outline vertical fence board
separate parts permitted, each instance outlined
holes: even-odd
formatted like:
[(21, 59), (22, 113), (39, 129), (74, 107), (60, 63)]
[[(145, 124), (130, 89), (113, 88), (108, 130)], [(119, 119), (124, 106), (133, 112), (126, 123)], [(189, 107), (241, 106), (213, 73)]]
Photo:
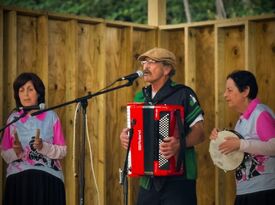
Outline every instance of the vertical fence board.
[[(98, 202), (98, 197), (100, 197), (100, 203), (105, 204), (105, 154), (100, 150), (105, 150), (105, 105), (104, 96), (98, 96), (88, 100), (88, 107), (87, 111), (88, 115), (88, 129), (89, 129), (93, 163), (95, 178), (93, 176), (91, 164), (90, 152), (87, 145), (85, 165), (86, 163), (85, 178), (85, 197), (86, 203), (97, 204)], [(89, 25), (80, 23), (78, 27), (78, 35), (79, 47), (78, 45), (79, 83), (78, 90), (79, 96), (84, 96), (88, 94), (88, 92), (94, 93), (96, 92), (105, 86), (105, 71), (104, 62), (105, 56), (103, 51), (104, 49), (104, 39), (103, 35), (105, 27), (104, 25)]]
[[(96, 105), (98, 106), (98, 115), (93, 115), (93, 121), (99, 121), (98, 132), (94, 135), (98, 134), (98, 178), (98, 182), (100, 194), (100, 201), (102, 205), (109, 204), (106, 198), (106, 191), (110, 187), (106, 180), (107, 171), (106, 156), (106, 148), (107, 150), (106, 144), (107, 134), (106, 136), (107, 131), (106, 120), (107, 113), (106, 102), (106, 95), (102, 95), (97, 97)], [(106, 24), (101, 24), (96, 26), (96, 50), (98, 54), (96, 57), (99, 61), (95, 61), (97, 66), (96, 70), (97, 70), (96, 74), (92, 77), (98, 79), (98, 90), (106, 86), (106, 78), (107, 74), (106, 67), (106, 54), (105, 50), (106, 42), (106, 36), (104, 35), (106, 30)]]
[(33, 17), (18, 15), (17, 18), (17, 32), (18, 36), (17, 38), (18, 42), (17, 51), (17, 63), (18, 73), (25, 72), (37, 72), (35, 71), (40, 69), (38, 68), (37, 67), (37, 52), (38, 54), (37, 45), (37, 18)]
[(48, 76), (49, 71), (48, 68), (48, 17), (46, 16), (39, 16), (37, 20), (37, 50), (36, 48), (37, 54), (36, 53), (37, 56), (36, 71), (43, 81), (45, 85), (46, 89), (45, 104), (49, 104), (48, 99), (48, 87), (49, 83)]
[(234, 70), (241, 69), (245, 69), (245, 61), (244, 38), (244, 27), (232, 27), (230, 28), (220, 28), (218, 31), (218, 47), (216, 52), (218, 53), (216, 61), (218, 61), (217, 68), (217, 75), (218, 75), (217, 79), (219, 82), (218, 86), (219, 92), (217, 97), (219, 98), (222, 103), (222, 107), (220, 107), (221, 111), (225, 114), (220, 113), (218, 114), (225, 115), (223, 119), (219, 121), (221, 126), (225, 128), (233, 128), (235, 124), (238, 114), (233, 114), (229, 109), (224, 102), (223, 97), (223, 92), (224, 94), (226, 76)]
[[(153, 48), (157, 46), (157, 31), (155, 30), (146, 30), (148, 31), (140, 30), (137, 29), (133, 31), (133, 36), (132, 40), (133, 48), (133, 55), (131, 59), (133, 61), (133, 65), (136, 71), (137, 70), (141, 70), (143, 69), (142, 66), (138, 60), (137, 62), (137, 59), (139, 56), (140, 55), (148, 50)], [(136, 81), (135, 80), (133, 87), (134, 92), (133, 92), (130, 100), (132, 101), (135, 93), (135, 91), (139, 91), (145, 84), (143, 80), (141, 79)]]
[[(234, 26), (232, 27), (228, 27), (218, 28), (217, 33), (217, 49), (216, 51), (218, 55), (216, 59), (217, 63), (216, 68), (217, 75), (218, 85), (216, 89), (218, 89), (218, 96), (215, 97), (219, 99), (217, 104), (218, 108), (218, 114), (221, 118), (217, 119), (218, 123), (218, 127), (222, 129), (225, 128), (231, 129), (234, 128), (235, 123), (239, 114), (231, 111), (225, 104), (223, 97), (223, 93), (225, 89), (225, 83), (227, 75), (234, 70), (239, 69), (244, 69), (245, 65), (245, 59), (244, 30), (244, 26)], [(220, 170), (216, 173), (218, 173), (218, 182), (217, 186), (218, 190), (218, 195), (223, 195), (219, 199), (219, 204), (231, 204), (234, 202), (235, 190), (235, 184), (233, 172), (228, 173), (224, 173)]]
[[(79, 97), (84, 96), (88, 94), (88, 92), (92, 92), (98, 87), (98, 83), (96, 79), (92, 78), (94, 73), (96, 73), (96, 63), (99, 59), (96, 59), (97, 53), (94, 48), (96, 48), (96, 38), (97, 34), (93, 25), (79, 24), (77, 28), (78, 40), (77, 38), (78, 44), (77, 52), (78, 64), (78, 75), (77, 77), (78, 81), (77, 96)], [(95, 187), (95, 183), (99, 182), (95, 181), (93, 175), (91, 167), (93, 166), (95, 176), (99, 175), (98, 174), (98, 164), (96, 159), (98, 159), (98, 137), (95, 133), (98, 128), (98, 121), (93, 121), (94, 119), (93, 114), (98, 115), (97, 110), (98, 110), (97, 106), (96, 99), (91, 99), (87, 101), (88, 103), (87, 112), (88, 118), (89, 140), (88, 140), (87, 135), (85, 141), (86, 145), (85, 150), (85, 189), (84, 194), (85, 200), (85, 204), (89, 203), (96, 204), (99, 196)], [(79, 145), (83, 139), (83, 132), (82, 130), (77, 138), (79, 138), (78, 142), (79, 144), (75, 146), (80, 147), (80, 153), (83, 148)], [(90, 141), (92, 149), (92, 163), (91, 160), (89, 146), (89, 141)], [(78, 162), (82, 161), (81, 156), (78, 156)], [(82, 111), (79, 115), (82, 119)], [(83, 120), (80, 121), (83, 123)], [(94, 82), (93, 84), (90, 82)]]
[[(57, 69), (62, 68), (64, 80), (62, 86), (64, 94), (64, 99), (60, 103), (73, 100), (78, 97), (79, 84), (78, 81), (79, 72), (78, 65), (78, 49), (77, 20), (71, 20), (64, 23), (62, 27), (57, 36), (61, 41), (57, 42), (59, 46), (58, 49), (63, 43), (64, 47), (64, 53), (58, 53), (62, 56), (58, 56), (62, 59), (61, 65), (66, 67), (58, 67)], [(72, 202), (79, 203), (80, 199), (76, 197), (77, 193), (76, 192), (75, 186), (76, 181), (73, 179), (79, 179), (73, 177), (72, 161), (73, 157), (72, 147), (73, 141), (73, 130), (74, 114), (76, 103), (68, 106), (61, 108), (65, 115), (65, 122), (64, 127), (66, 134), (66, 142), (69, 148), (64, 162), (66, 173), (65, 171), (65, 176), (67, 192), (67, 198), (66, 200), (70, 203), (75, 204)], [(77, 128), (76, 133), (76, 143), (81, 143), (83, 131)], [(82, 148), (77, 155), (81, 157), (81, 151), (86, 148), (80, 147)], [(85, 165), (88, 156), (84, 156), (85, 158)], [(57, 22), (56, 27), (62, 22)], [(83, 191), (86, 189), (83, 187)], [(86, 197), (85, 193), (83, 197)], [(83, 118), (79, 117), (81, 120)], [(78, 175), (80, 178), (80, 173)], [(58, 52), (59, 50), (55, 50)], [(79, 161), (83, 159), (81, 158)], [(80, 189), (80, 185), (78, 188)], [(78, 114), (81, 115), (81, 113)]]
[(8, 112), (12, 110), (15, 106), (15, 103), (13, 97), (13, 82), (17, 75), (17, 43), (18, 45), (17, 38), (17, 13), (14, 11), (10, 11), (6, 13), (5, 23), (5, 27), (6, 31), (4, 33), (4, 46), (5, 52), (3, 52), (4, 54), (4, 73), (6, 77), (4, 79), (4, 85), (6, 85), (5, 89), (4, 90), (4, 103), (6, 104), (6, 108), (3, 116), (7, 116)]
[[(67, 69), (67, 59), (65, 55), (66, 51), (66, 24), (62, 21), (55, 20), (51, 20), (49, 23), (49, 42), (48, 46), (49, 52), (49, 87), (49, 106), (57, 105), (65, 101), (66, 95), (65, 97), (66, 87), (66, 79), (65, 72)], [(64, 114), (64, 109), (57, 110), (61, 118), (65, 117)]]
[(248, 21), (247, 21), (245, 25), (245, 68), (246, 68), (251, 71), (254, 71), (255, 73), (256, 65), (255, 57), (256, 51), (256, 46), (254, 43), (256, 39), (256, 25), (254, 22)]
[(185, 83), (185, 74), (186, 76), (185, 67), (185, 40), (185, 31), (183, 27), (182, 29), (164, 30), (160, 30), (160, 36), (159, 47), (162, 47), (167, 49), (173, 52), (176, 56), (177, 61), (176, 74), (173, 78), (176, 82), (181, 83)]
[(196, 90), (196, 74), (197, 70), (196, 69), (196, 50), (196, 31), (193, 29), (189, 27), (186, 27), (185, 36), (185, 56), (184, 54), (185, 60), (185, 84), (189, 86), (193, 89)]
[[(48, 101), (50, 106), (57, 105), (75, 98), (77, 94), (73, 86), (71, 81), (73, 76), (69, 75), (69, 72), (75, 72), (75, 65), (71, 65), (67, 62), (73, 63), (71, 59), (72, 56), (68, 52), (67, 38), (66, 34), (70, 28), (64, 21), (55, 20), (51, 20), (48, 22), (49, 38), (48, 48), (49, 52), (49, 64), (48, 83), (49, 81), (48, 90), (49, 97)], [(74, 105), (70, 105), (65, 108), (64, 107), (56, 110), (62, 122), (65, 138), (68, 148), (67, 155), (63, 162), (64, 171), (66, 188), (66, 193), (71, 193), (66, 195), (66, 199), (69, 204), (75, 204), (76, 200), (75, 195), (76, 190), (74, 185), (75, 181), (72, 168), (73, 157), (72, 152), (72, 143), (73, 129), (72, 131), (73, 121)], [(74, 32), (72, 29), (70, 32)], [(67, 69), (73, 69), (70, 71)]]
[[(132, 38), (133, 40), (133, 27), (129, 27), (124, 29), (122, 49), (126, 51), (123, 57), (125, 59), (125, 63), (124, 66), (126, 67), (126, 71), (127, 70), (125, 74), (121, 74), (123, 75), (135, 72), (135, 70), (133, 64), (133, 43)], [(131, 188), (127, 190), (129, 190), (128, 203), (134, 203), (137, 193), (136, 189), (137, 185), (137, 181), (134, 179), (129, 179), (129, 186)], [(130, 98), (130, 96), (133, 96), (133, 92), (135, 87), (134, 84), (130, 87), (127, 87), (124, 91), (126, 92), (120, 97), (123, 97), (123, 103), (125, 103), (125, 100)], [(121, 111), (121, 115), (122, 115), (124, 120), (126, 116), (126, 104), (120, 104), (119, 106)], [(123, 168), (123, 160), (120, 167)], [(120, 186), (121, 190), (123, 190), (123, 186)], [(124, 124), (125, 125), (126, 124), (126, 120), (125, 119)], [(116, 136), (119, 137), (119, 136), (120, 135)]]
[[(198, 200), (198, 204), (205, 205), (214, 204), (214, 198), (215, 192), (209, 192), (209, 190), (215, 190), (215, 185), (214, 181), (215, 177), (215, 169), (212, 163), (209, 153), (209, 144), (208, 133), (210, 133), (212, 129), (215, 125), (215, 110), (214, 103), (215, 95), (214, 90), (215, 86), (214, 63), (214, 29), (213, 26), (193, 28), (192, 35), (194, 39), (192, 41), (196, 56), (192, 59), (197, 63), (189, 63), (194, 66), (195, 71), (195, 82), (196, 94), (197, 94), (204, 112), (204, 128), (206, 136), (206, 140), (200, 145), (196, 146), (198, 169), (197, 192)], [(207, 192), (209, 194), (202, 194)], [(205, 180), (210, 179), (212, 180)]]
[[(119, 139), (119, 135), (122, 128), (126, 126), (126, 116), (124, 107), (129, 97), (128, 94), (130, 88), (126, 87), (119, 90), (114, 91), (106, 95), (107, 101), (107, 106), (108, 120), (106, 123), (108, 129), (107, 130), (106, 149), (107, 147), (106, 157), (107, 171), (106, 176), (107, 186), (112, 186), (112, 189), (107, 189), (107, 201), (111, 202), (111, 201), (115, 202), (119, 204), (123, 203), (121, 195), (122, 188), (119, 184), (118, 177), (118, 169), (123, 165), (119, 163), (121, 163), (124, 156), (123, 154)], [(125, 28), (108, 27), (106, 30), (106, 56), (108, 56), (106, 59), (107, 84), (108, 85), (120, 77), (128, 73), (132, 72), (132, 68), (128, 67), (126, 57), (128, 57), (127, 52), (131, 55), (131, 45), (127, 44), (129, 43), (128, 39), (131, 32), (124, 29)], [(123, 53), (122, 49), (127, 49)]]
[(259, 85), (259, 97), (262, 102), (270, 106), (274, 112), (275, 108), (275, 97), (274, 93), (275, 87), (274, 83), (275, 81), (275, 20), (271, 21), (262, 21), (256, 23), (255, 50), (255, 56), (253, 56), (255, 59), (256, 70), (255, 74)]
[[(142, 31), (138, 30), (134, 30), (133, 35), (133, 40), (132, 38), (133, 44), (133, 55), (132, 57), (133, 65), (136, 69), (137, 70), (142, 70), (143, 68), (139, 61), (137, 59), (140, 55), (148, 50), (153, 48), (157, 46), (157, 34), (156, 30)], [(134, 92), (132, 92), (132, 96), (131, 96), (130, 100), (132, 103), (135, 94), (136, 92), (142, 90), (140, 89), (146, 85), (144, 81), (142, 79), (138, 79), (140, 80), (135, 81), (133, 87)]]

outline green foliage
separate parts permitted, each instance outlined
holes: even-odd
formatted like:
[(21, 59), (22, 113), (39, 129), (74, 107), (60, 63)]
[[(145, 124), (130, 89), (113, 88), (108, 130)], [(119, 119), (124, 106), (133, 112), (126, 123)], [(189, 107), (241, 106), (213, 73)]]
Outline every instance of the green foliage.
[(192, 17), (192, 21), (202, 21), (211, 20), (215, 19), (216, 13), (215, 0), (202, 0), (198, 1), (194, 1), (190, 6)]
[[(147, 23), (147, 0), (0, 0), (0, 4), (3, 5), (13, 6), (37, 10), (46, 10), (52, 12), (64, 13), (101, 18), (109, 20), (117, 20), (134, 22), (139, 23)], [(275, 0), (223, 0), (226, 12), (228, 18), (257, 15), (269, 13), (275, 13)], [(192, 21), (199, 21), (214, 20), (216, 17), (216, 13), (215, 0), (189, 0)], [(183, 0), (166, 0), (167, 4), (167, 24), (186, 23), (185, 8), (184, 10)]]
[(251, 0), (247, 1), (247, 4), (244, 4), (244, 1), (238, 0), (227, 0), (229, 1), (224, 1), (225, 3), (226, 12), (227, 12), (229, 18), (239, 17), (246, 16), (251, 16), (265, 14), (271, 13), (275, 13), (275, 1), (273, 0)]

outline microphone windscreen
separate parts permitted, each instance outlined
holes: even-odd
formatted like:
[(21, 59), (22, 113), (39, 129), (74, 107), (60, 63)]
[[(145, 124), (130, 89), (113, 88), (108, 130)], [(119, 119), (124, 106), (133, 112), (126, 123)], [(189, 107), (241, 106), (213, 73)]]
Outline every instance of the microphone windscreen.
[(141, 77), (144, 75), (143, 71), (139, 70), (137, 70), (136, 72), (140, 78)]
[(46, 107), (45, 103), (40, 103), (39, 106), (40, 111), (41, 110), (46, 108)]

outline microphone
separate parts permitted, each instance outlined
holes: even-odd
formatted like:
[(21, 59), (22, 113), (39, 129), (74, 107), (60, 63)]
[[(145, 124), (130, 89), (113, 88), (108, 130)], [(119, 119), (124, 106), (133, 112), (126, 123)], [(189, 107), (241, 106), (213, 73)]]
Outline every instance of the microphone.
[(143, 71), (138, 70), (137, 72), (136, 70), (136, 72), (120, 78), (116, 81), (128, 80), (131, 81), (135, 80), (135, 79), (143, 76), (144, 75)]
[(41, 110), (45, 109), (45, 104), (43, 103), (38, 104), (40, 105), (28, 106), (19, 107), (18, 110), (28, 111), (35, 110)]

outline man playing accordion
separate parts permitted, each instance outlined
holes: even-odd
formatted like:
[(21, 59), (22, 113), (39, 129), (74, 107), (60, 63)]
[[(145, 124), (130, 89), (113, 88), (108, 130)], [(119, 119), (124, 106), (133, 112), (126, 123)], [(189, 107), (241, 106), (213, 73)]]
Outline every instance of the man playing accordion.
[[(167, 159), (175, 156), (179, 156), (177, 160), (181, 160), (184, 167), (184, 171), (182, 175), (168, 176), (152, 176), (145, 175), (140, 178), (140, 189), (137, 201), (137, 205), (180, 205), (184, 204), (193, 205), (197, 205), (196, 192), (196, 183), (197, 169), (194, 146), (202, 142), (205, 138), (203, 128), (203, 112), (196, 95), (191, 88), (181, 84), (177, 84), (170, 79), (175, 74), (176, 64), (176, 56), (171, 52), (162, 48), (154, 48), (137, 57), (143, 67), (144, 77), (144, 81), (150, 84), (135, 95), (135, 102), (142, 102), (146, 105), (158, 105), (162, 104), (169, 105), (179, 105), (183, 106), (184, 110), (183, 129), (185, 133), (178, 137), (172, 137), (165, 138), (159, 146), (159, 152)], [(129, 142), (129, 128), (124, 128), (120, 134), (120, 138), (122, 146), (127, 149)]]

